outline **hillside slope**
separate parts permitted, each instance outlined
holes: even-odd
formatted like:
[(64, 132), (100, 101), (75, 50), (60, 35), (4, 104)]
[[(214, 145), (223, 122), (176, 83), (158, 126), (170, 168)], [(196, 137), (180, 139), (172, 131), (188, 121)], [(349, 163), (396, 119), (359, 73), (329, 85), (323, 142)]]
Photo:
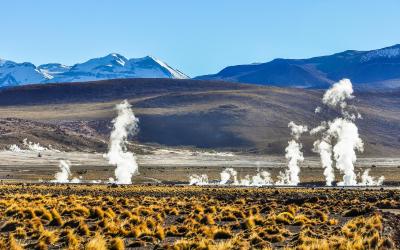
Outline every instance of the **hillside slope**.
[[(287, 126), (289, 121), (314, 126), (320, 122), (336, 115), (333, 110), (319, 115), (314, 114), (315, 107), (321, 104), (322, 91), (280, 88), (222, 82), (164, 79), (119, 79), (85, 83), (75, 83), (40, 85), (33, 85), (0, 90), (0, 120), (9, 117), (23, 119), (27, 122), (35, 121), (31, 127), (24, 126), (24, 136), (19, 136), (21, 127), (18, 121), (0, 130), (0, 147), (5, 147), (14, 140), (19, 140), (34, 134), (34, 140), (44, 140), (45, 144), (62, 145), (67, 149), (72, 142), (66, 142), (59, 138), (52, 132), (44, 133), (41, 124), (50, 124), (68, 132), (83, 136), (90, 136), (100, 143), (107, 143), (110, 127), (110, 122), (115, 115), (114, 105), (124, 99), (128, 99), (140, 120), (140, 133), (134, 138), (143, 143), (154, 143), (172, 146), (190, 146), (248, 152), (274, 154), (282, 154), (290, 136)], [(371, 93), (367, 92), (357, 93), (354, 102), (364, 119), (358, 121), (361, 137), (365, 140), (366, 148), (365, 155), (385, 156), (400, 154), (400, 90), (393, 90)], [(307, 154), (311, 153), (311, 147), (314, 137), (307, 136), (303, 138)], [(87, 150), (105, 151), (104, 146), (100, 146), (93, 142), (87, 146)]]

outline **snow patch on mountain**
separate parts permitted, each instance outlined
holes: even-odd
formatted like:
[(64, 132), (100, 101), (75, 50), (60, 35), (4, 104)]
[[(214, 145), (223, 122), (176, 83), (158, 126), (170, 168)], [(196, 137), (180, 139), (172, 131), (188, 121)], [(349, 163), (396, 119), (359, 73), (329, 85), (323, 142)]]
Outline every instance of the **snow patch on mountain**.
[(53, 76), (55, 75), (64, 73), (70, 70), (71, 68), (71, 66), (64, 65), (59, 63), (50, 63), (48, 64), (44, 64), (37, 67), (42, 73), (52, 76), (51, 78), (55, 77)]
[(1, 60), (0, 65), (0, 87), (5, 86), (10, 86), (33, 83), (37, 83), (42, 82), (50, 78), (48, 75), (44, 74), (31, 63), (27, 62), (21, 63), (16, 63), (12, 61), (6, 60)]
[(360, 62), (367, 62), (373, 59), (380, 58), (394, 58), (400, 56), (400, 47), (392, 47), (388, 48), (380, 49), (369, 52), (361, 57)]
[(79, 63), (71, 66), (55, 63), (44, 64), (37, 67), (30, 63), (17, 63), (10, 61), (0, 59), (0, 87), (22, 85), (34, 83), (72, 82), (89, 81), (124, 78), (166, 78), (185, 79), (190, 78), (178, 70), (174, 69), (167, 64), (156, 58), (148, 56), (141, 58), (128, 59), (118, 53), (113, 53), (103, 57), (91, 59), (83, 63)]

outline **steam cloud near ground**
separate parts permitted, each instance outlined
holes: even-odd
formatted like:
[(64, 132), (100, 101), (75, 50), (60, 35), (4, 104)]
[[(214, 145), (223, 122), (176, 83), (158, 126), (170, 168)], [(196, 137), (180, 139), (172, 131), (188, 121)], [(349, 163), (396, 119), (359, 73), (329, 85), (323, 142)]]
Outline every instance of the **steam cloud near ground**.
[(29, 139), (25, 138), (21, 146), (19, 146), (16, 144), (11, 145), (9, 148), (10, 151), (15, 152), (33, 151), (36, 152), (49, 151), (60, 152), (62, 152), (56, 149), (53, 149), (52, 145), (48, 145), (48, 147), (43, 146), (38, 143), (35, 143), (27, 140)]
[(67, 160), (60, 160), (59, 163), (59, 172), (56, 173), (54, 177), (56, 178), (51, 182), (60, 183), (80, 183), (81, 181), (81, 177), (79, 178), (74, 177), (74, 178), (70, 180), (70, 177), (72, 177), (71, 170), (70, 171), (71, 162)]

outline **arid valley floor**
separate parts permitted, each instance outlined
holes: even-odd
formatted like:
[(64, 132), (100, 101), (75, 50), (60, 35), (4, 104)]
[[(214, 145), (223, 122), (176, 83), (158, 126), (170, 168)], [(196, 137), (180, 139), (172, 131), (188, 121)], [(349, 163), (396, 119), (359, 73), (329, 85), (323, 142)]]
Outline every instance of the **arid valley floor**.
[[(211, 181), (219, 182), (221, 170), (232, 167), (238, 171), (238, 178), (248, 175), (255, 175), (258, 169), (269, 171), (273, 179), (282, 171), (287, 168), (286, 158), (277, 156), (248, 155), (210, 151), (167, 149), (158, 149), (147, 154), (137, 155), (139, 167), (139, 174), (133, 177), (133, 182), (138, 184), (143, 183), (188, 184), (190, 174), (207, 174)], [(82, 177), (82, 182), (98, 181), (107, 182), (109, 177), (113, 177), (115, 167), (109, 164), (102, 154), (98, 153), (65, 152), (48, 151), (40, 152), (41, 157), (38, 157), (38, 152), (30, 151), (15, 152), (9, 151), (0, 151), (0, 178), (5, 182), (29, 182), (50, 181), (54, 179), (54, 174), (59, 171), (58, 165), (60, 160), (70, 160), (72, 177)], [(400, 179), (400, 158), (360, 158), (356, 165), (356, 172), (360, 173), (366, 169), (371, 169), (370, 175), (377, 177), (385, 175), (385, 185), (393, 186), (398, 184)], [(320, 159), (316, 157), (307, 157), (301, 168), (300, 176), (302, 184), (317, 185), (324, 185), (323, 170), (320, 165)], [(337, 180), (342, 176), (336, 172)]]

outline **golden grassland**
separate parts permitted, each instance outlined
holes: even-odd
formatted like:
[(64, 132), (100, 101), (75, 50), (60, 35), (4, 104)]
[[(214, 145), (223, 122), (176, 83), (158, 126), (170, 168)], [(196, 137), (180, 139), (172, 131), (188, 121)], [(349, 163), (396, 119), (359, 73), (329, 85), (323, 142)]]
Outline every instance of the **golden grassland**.
[(116, 249), (262, 249), (280, 248), (285, 249), (397, 249), (398, 219), (394, 214), (389, 215), (381, 209), (398, 209), (400, 205), (399, 191), (387, 190), (300, 189), (192, 187), (160, 186), (42, 185), (0, 185), (0, 249)]

